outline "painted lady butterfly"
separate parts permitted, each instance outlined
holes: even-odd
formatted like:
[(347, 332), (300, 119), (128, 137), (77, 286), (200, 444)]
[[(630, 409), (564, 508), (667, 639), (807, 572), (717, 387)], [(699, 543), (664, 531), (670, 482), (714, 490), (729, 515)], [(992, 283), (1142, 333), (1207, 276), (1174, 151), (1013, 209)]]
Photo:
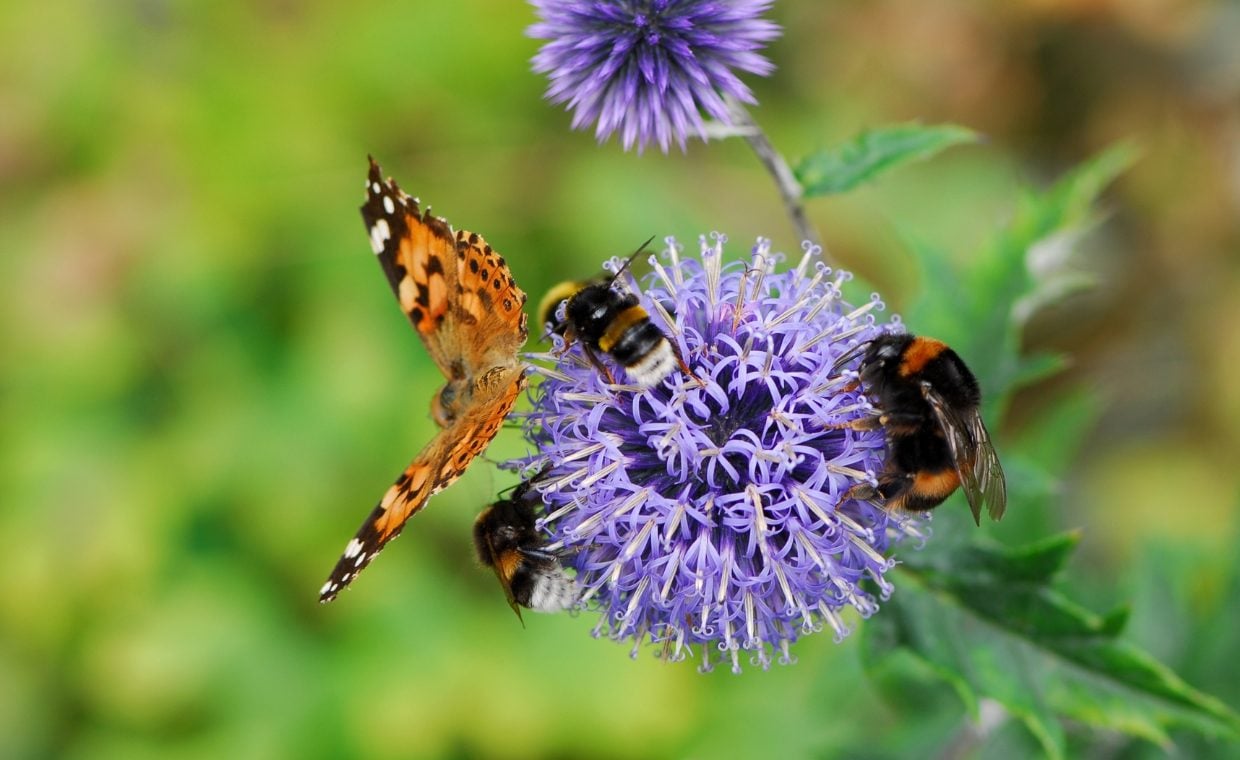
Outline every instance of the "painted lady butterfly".
[(424, 507), (428, 499), (457, 480), (475, 457), (486, 449), (526, 384), (525, 365), (516, 355), (527, 339), (526, 317), (523, 310), (527, 295), (517, 286), (503, 258), (478, 235), (464, 230), (454, 232), (445, 220), (420, 211), (417, 199), (408, 197), (390, 178), (384, 182), (379, 165), (371, 158), (366, 199), (361, 211), (374, 251), (401, 306), (448, 382), (431, 402), (432, 415), (442, 430), (429, 442), (386, 493), (347, 546), (320, 592), (320, 602), (329, 602), (363, 570), (389, 540), (398, 535), (409, 518)]

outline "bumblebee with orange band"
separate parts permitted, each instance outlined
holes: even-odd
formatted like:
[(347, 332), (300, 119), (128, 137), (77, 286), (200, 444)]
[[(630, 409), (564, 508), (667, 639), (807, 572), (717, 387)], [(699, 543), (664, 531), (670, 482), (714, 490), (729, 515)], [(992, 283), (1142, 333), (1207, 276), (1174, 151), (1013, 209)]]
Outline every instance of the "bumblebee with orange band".
[(499, 500), (485, 508), (475, 520), (473, 531), (475, 550), (480, 562), (493, 570), (503, 589), (509, 605), (522, 621), (521, 607), (540, 612), (555, 612), (571, 608), (582, 594), (575, 579), (568, 575), (561, 561), (563, 552), (548, 551), (546, 537), (536, 528), (536, 511), (538, 496), (529, 480), (518, 485), (511, 497)]
[[(644, 390), (655, 386), (679, 367), (687, 376), (694, 377), (675, 346), (652, 320), (635, 293), (614, 288), (617, 280), (636, 256), (646, 248), (644, 243), (611, 278), (587, 282), (566, 282), (553, 287), (540, 303), (538, 315), (544, 324), (551, 323), (553, 332), (563, 335), (568, 345), (575, 341), (581, 341), (587, 359), (603, 374), (609, 384), (615, 384), (612, 374), (598, 357), (598, 353), (606, 354), (623, 366), (632, 384)], [(566, 300), (565, 317), (561, 322), (555, 318), (559, 305)]]
[(975, 377), (955, 351), (937, 339), (901, 334), (887, 334), (849, 350), (834, 366), (837, 371), (861, 355), (858, 371), (860, 384), (876, 404), (879, 415), (836, 425), (859, 430), (881, 427), (886, 433), (889, 453), (876, 487), (865, 484), (852, 487), (842, 498), (882, 498), (889, 509), (924, 513), (940, 504), (962, 485), (976, 522), (980, 525), (980, 516), (983, 505), (992, 519), (1000, 520), (1006, 508), (1006, 487), (1003, 471), (980, 414), (980, 389)]

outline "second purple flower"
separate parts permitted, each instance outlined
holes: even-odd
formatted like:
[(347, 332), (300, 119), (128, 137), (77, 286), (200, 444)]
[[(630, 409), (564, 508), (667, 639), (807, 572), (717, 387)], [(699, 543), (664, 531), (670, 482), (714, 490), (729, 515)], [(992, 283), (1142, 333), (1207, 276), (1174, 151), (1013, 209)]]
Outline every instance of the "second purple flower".
[(777, 25), (759, 17), (770, 8), (773, 0), (530, 0), (541, 19), (527, 30), (531, 37), (547, 40), (533, 59), (534, 70), (550, 77), (546, 98), (572, 109), (574, 129), (595, 121), (595, 134), (601, 142), (617, 131), (626, 150), (636, 145), (639, 151), (656, 142), (665, 153), (674, 139), (683, 149), (688, 135), (704, 136), (702, 113), (729, 124), (724, 94), (752, 104), (754, 95), (735, 73), (769, 74), (774, 66), (757, 51), (780, 33)]

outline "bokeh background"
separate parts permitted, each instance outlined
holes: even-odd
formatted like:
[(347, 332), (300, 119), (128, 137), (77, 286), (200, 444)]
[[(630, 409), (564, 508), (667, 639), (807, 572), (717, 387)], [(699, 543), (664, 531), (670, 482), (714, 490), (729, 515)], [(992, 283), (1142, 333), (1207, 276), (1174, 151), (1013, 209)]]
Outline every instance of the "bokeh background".
[[(797, 245), (771, 184), (743, 143), (692, 143), (687, 153), (633, 155), (568, 130), (568, 115), (540, 100), (544, 82), (529, 71), (531, 10), (520, 2), (84, 2), (0, 4), (0, 699), (0, 757), (92, 757), (793, 756), (890, 757), (1000, 751), (1006, 728), (980, 747), (957, 742), (966, 719), (948, 692), (910, 712), (884, 702), (862, 675), (853, 638), (838, 646), (824, 633), (797, 644), (798, 666), (703, 675), (589, 636), (592, 615), (514, 619), (491, 575), (473, 562), (468, 529), (475, 513), (514, 478), (484, 461), (435, 501), (338, 602), (317, 605), (317, 589), (365, 513), (432, 432), (426, 404), (441, 380), (396, 307), (372, 256), (358, 213), (367, 154), (456, 225), (479, 230), (503, 253), (533, 300), (559, 278), (586, 276), (651, 235), (728, 232), (738, 253), (759, 233), (789, 251)], [(772, 11), (786, 32), (768, 51), (778, 73), (758, 82), (756, 118), (791, 158), (846, 139), (865, 127), (913, 119), (969, 125), (989, 138), (810, 208), (834, 255), (901, 306), (921, 291), (904, 242), (910, 234), (964, 257), (1008, 218), (1020, 186), (1039, 185), (1118, 139), (1134, 140), (1142, 157), (1105, 197), (1106, 216), (1081, 247), (1099, 285), (1038, 318), (1029, 345), (1071, 352), (1071, 371), (1022, 395), (998, 436), (1012, 436), (1069, 388), (1092, 388), (1089, 446), (1068, 472), (1050, 526), (1085, 529), (1071, 572), (1098, 606), (1133, 600), (1132, 638), (1201, 686), (1240, 706), (1237, 671), (1218, 670), (1196, 645), (1203, 635), (1233, 653), (1240, 621), (1235, 599), (1240, 392), (1240, 6), (1233, 0), (785, 1)], [(505, 431), (490, 450), (493, 461), (525, 452), (517, 431)], [(1102, 750), (1125, 757), (1135, 749), (1117, 737)]]

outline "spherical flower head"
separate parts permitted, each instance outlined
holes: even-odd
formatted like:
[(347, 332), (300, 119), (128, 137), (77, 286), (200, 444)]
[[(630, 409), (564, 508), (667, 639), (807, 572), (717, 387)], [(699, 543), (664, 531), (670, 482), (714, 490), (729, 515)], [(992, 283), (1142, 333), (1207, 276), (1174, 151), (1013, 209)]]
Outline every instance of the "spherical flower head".
[(555, 103), (567, 103), (574, 114), (571, 126), (578, 128), (595, 121), (595, 133), (600, 142), (618, 130), (625, 150), (636, 144), (639, 152), (655, 141), (666, 154), (673, 138), (683, 150), (690, 131), (705, 137), (701, 112), (725, 123), (731, 123), (723, 94), (747, 103), (756, 102), (750, 89), (736, 76), (736, 70), (766, 76), (774, 66), (757, 52), (780, 33), (778, 26), (759, 17), (768, 10), (773, 0), (531, 0), (540, 19), (526, 31), (531, 37), (548, 40), (533, 59), (533, 69), (550, 77), (546, 97)]
[(624, 385), (624, 370), (604, 355), (619, 385), (612, 385), (586, 358), (578, 341), (566, 348), (558, 336), (542, 381), (532, 392), (535, 408), (524, 417), (525, 433), (538, 452), (513, 464), (533, 476), (546, 508), (541, 523), (584, 589), (583, 602), (603, 612), (594, 633), (632, 642), (634, 656), (642, 641), (658, 642), (666, 658), (700, 657), (703, 670), (724, 659), (739, 671), (742, 652), (765, 669), (774, 658), (790, 662), (789, 644), (828, 625), (841, 640), (849, 631), (839, 611), (849, 606), (868, 617), (878, 606), (863, 580), (884, 599), (893, 589), (884, 576), (893, 564), (885, 555), (893, 538), (920, 534), (914, 518), (893, 516), (877, 504), (844, 497), (851, 486), (874, 482), (884, 463), (886, 446), (881, 430), (851, 430), (840, 424), (874, 412), (851, 372), (833, 368), (846, 350), (900, 324), (878, 327), (874, 313), (883, 309), (877, 297), (855, 308), (842, 300), (840, 287), (850, 276), (816, 262), (818, 250), (810, 246), (795, 270), (778, 272), (767, 240), (758, 240), (751, 263), (723, 264), (723, 236), (701, 240), (701, 259), (686, 258), (671, 238), (662, 257), (650, 257), (653, 270), (641, 302), (682, 355), (696, 377), (678, 371), (647, 391)]

